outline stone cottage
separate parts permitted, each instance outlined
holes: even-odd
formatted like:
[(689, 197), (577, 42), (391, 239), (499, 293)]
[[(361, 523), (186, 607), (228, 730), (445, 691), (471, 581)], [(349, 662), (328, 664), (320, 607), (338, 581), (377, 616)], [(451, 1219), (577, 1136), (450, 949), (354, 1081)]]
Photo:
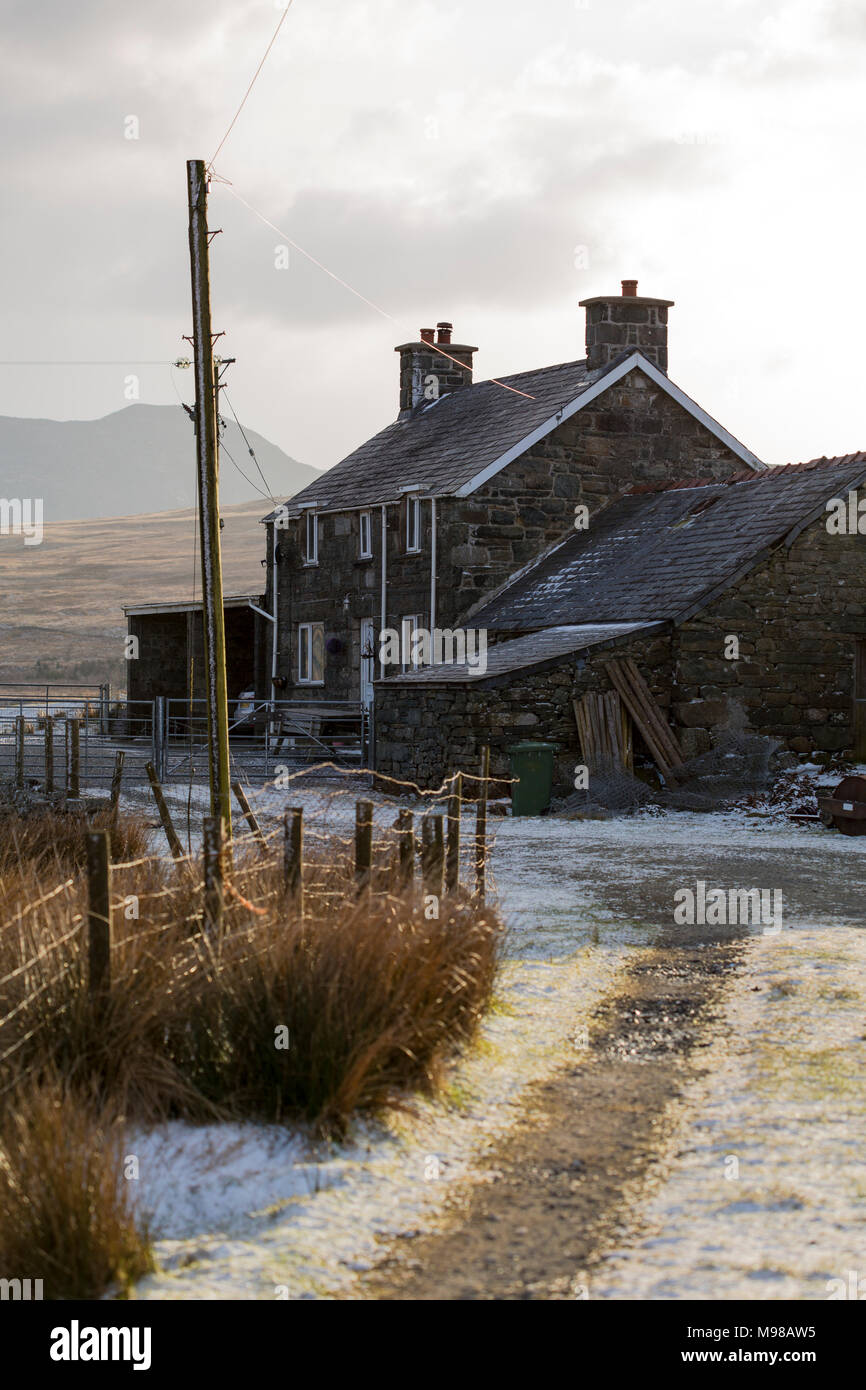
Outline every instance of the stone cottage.
[[(266, 610), (275, 614), (269, 675), (260, 682), (259, 696), (316, 701), (358, 700), (372, 706), (375, 682), (418, 664), (417, 633), (452, 632), (470, 610), (598, 510), (630, 487), (689, 478), (711, 483), (765, 468), (759, 460), (683, 392), (667, 375), (669, 300), (639, 296), (636, 281), (622, 281), (622, 294), (586, 299), (586, 358), (473, 384), (473, 346), (452, 342), (452, 324), (442, 322), (394, 350), (399, 354), (399, 413), (392, 423), (266, 518)], [(382, 730), (379, 750), (392, 766), (406, 740)], [(385, 633), (396, 635), (399, 659), (383, 658)], [(386, 722), (403, 726), (388, 693)], [(420, 687), (412, 683), (408, 702), (420, 699)]]
[(508, 745), (521, 737), (541, 737), (559, 742), (565, 766), (581, 761), (572, 701), (590, 691), (612, 688), (604, 663), (612, 657), (632, 656), (688, 757), (709, 749), (713, 729), (727, 720), (733, 701), (745, 710), (752, 730), (772, 735), (797, 754), (826, 755), (845, 750), (866, 758), (866, 569), (858, 492), (866, 480), (866, 452), (757, 472), (743, 471), (720, 482), (638, 484), (594, 513), (589, 527), (560, 541), (464, 614), (464, 621), (485, 628), (494, 639), (483, 676), (457, 664), (404, 673), (377, 684), (377, 769), (435, 785), (457, 766), (475, 766), (482, 744), (490, 744), (493, 773), (506, 773)]

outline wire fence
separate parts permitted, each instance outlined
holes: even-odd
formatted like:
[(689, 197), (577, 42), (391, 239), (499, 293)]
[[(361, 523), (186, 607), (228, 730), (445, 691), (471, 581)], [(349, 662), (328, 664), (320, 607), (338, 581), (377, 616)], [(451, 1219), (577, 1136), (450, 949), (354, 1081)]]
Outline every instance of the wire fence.
[[(148, 846), (143, 853), (123, 858), (123, 819), (98, 826), (83, 817), (84, 871), (57, 873), (58, 881), (34, 895), (34, 887), (46, 878), (44, 862), (36, 875), (23, 866), (0, 875), (0, 1095), (4, 1090), (3, 1075), (36, 1046), (38, 1034), (89, 997), (91, 1007), (101, 1008), (120, 982), (127, 989), (137, 973), (171, 962), (165, 988), (178, 989), (186, 976), (214, 962), (229, 941), (247, 943), (251, 960), (266, 947), (256, 934), (261, 923), (306, 922), (314, 930), (343, 911), (376, 910), (420, 897), (433, 913), (453, 894), (469, 895), (481, 905), (495, 889), (489, 869), (498, 809), (489, 801), (490, 780), (485, 771), (459, 771), (434, 790), (362, 769), (347, 769), (331, 764), (286, 774), (257, 789), (235, 782), (236, 812), (230, 837), (219, 819), (203, 814), (185, 848), (175, 827), (173, 851), (167, 854)], [(151, 826), (150, 844), (160, 833)]]

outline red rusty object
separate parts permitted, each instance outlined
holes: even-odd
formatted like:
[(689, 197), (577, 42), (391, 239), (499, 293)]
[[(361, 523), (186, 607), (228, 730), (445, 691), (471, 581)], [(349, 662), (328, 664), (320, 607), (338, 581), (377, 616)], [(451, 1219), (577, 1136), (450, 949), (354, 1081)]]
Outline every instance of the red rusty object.
[(826, 826), (836, 828), (844, 834), (851, 836), (859, 836), (866, 835), (866, 776), (846, 776), (835, 788), (831, 797), (818, 798), (818, 805), (820, 818)]

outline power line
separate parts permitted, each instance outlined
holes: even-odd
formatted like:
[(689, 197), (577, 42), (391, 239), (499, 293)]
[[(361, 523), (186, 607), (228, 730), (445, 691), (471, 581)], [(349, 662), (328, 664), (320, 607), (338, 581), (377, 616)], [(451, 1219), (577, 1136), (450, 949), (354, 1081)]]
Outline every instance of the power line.
[(207, 167), (209, 172), (226, 142), (245, 105), (255, 83), (274, 44), (291, 7), (294, 0), (289, 0), (262, 58), (250, 82), (239, 106)]
[(247, 474), (245, 474), (227, 447), (221, 439), (219, 447), (221, 453), (225, 453), (241, 477), (261, 496), (272, 503), (277, 504), (272, 494), (263, 492)]
[(275, 501), (272, 491), (260, 465), (254, 450), (239, 420), (225, 388), (223, 387), (223, 393), (232, 415), (239, 430), (242, 436), (249, 453), (264, 484), (271, 501)]
[(174, 365), (168, 360), (129, 359), (103, 360), (12, 360), (0, 360), (0, 366), (19, 366), (36, 367), (40, 366), (57, 367), (98, 366), (157, 366)]
[[(228, 192), (266, 225), (285, 239), (287, 243), (339, 284), (383, 317), (395, 324), (399, 322), (393, 316), (333, 272), (310, 253), (290, 238), (288, 234), (242, 197), (227, 180), (223, 180)], [(490, 378), (491, 384), (497, 385), (510, 392), (530, 400), (537, 399), (529, 393), (517, 389), (498, 379)], [(448, 354), (440, 344), (435, 344), (438, 353), (462, 368), (467, 364)]]

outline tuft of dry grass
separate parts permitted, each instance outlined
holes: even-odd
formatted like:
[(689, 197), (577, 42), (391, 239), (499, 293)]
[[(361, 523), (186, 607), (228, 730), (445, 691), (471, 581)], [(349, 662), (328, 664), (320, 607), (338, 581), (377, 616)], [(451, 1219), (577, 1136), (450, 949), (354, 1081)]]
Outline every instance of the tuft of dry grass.
[(137, 1225), (123, 1168), (123, 1132), (118, 1120), (94, 1103), (72, 1093), (56, 1079), (28, 1089), (8, 1102), (0, 1122), (0, 1278), (42, 1280), (45, 1299), (95, 1299), (113, 1286), (121, 1294), (154, 1266), (148, 1234)]
[(442, 901), (441, 917), (428, 921), (419, 899), (409, 895), (376, 903), (349, 903), (322, 920), (306, 921), (279, 914), (199, 953), (199, 973), (178, 996), (179, 1009), (168, 1028), (168, 1045), (186, 1082), (205, 1100), (229, 1115), (273, 1121), (300, 1115), (328, 1131), (343, 1131), (351, 1112), (381, 1108), (409, 1090), (433, 1091), (446, 1061), (472, 1037), (492, 995), (502, 934), (494, 912), (482, 910), (461, 894)]
[[(339, 1132), (353, 1111), (384, 1106), (409, 1089), (432, 1090), (448, 1058), (471, 1038), (491, 999), (502, 946), (502, 928), (495, 913), (460, 893), (442, 898), (438, 917), (428, 918), (419, 893), (377, 893), (358, 899), (350, 863), (322, 856), (307, 873), (307, 916), (301, 918), (288, 894), (278, 853), (262, 857), (238, 847), (223, 931), (217, 938), (202, 924), (202, 866), (151, 861), (114, 872), (114, 939), (110, 995), (104, 1003), (93, 1002), (89, 990), (84, 888), (72, 886), (34, 911), (3, 920), (0, 893), (0, 1079), (54, 1072), (75, 1088), (95, 1088), (101, 1100), (138, 1119), (232, 1117), (278, 1122), (299, 1116)], [(33, 900), (47, 888), (43, 876), (18, 883), (17, 901)], [(122, 823), (118, 832), (133, 846), (137, 832)]]
[[(113, 819), (108, 809), (88, 818), (83, 812), (39, 808), (26, 815), (8, 812), (0, 817), (0, 876), (25, 877), (31, 870), (44, 879), (65, 877), (70, 871), (82, 868), (86, 862), (85, 835), (87, 830), (104, 828), (110, 830), (112, 859), (123, 861), (140, 857), (146, 853), (148, 844), (148, 829), (143, 817), (125, 816)], [(3, 882), (4, 896), (8, 896), (8, 886)]]

